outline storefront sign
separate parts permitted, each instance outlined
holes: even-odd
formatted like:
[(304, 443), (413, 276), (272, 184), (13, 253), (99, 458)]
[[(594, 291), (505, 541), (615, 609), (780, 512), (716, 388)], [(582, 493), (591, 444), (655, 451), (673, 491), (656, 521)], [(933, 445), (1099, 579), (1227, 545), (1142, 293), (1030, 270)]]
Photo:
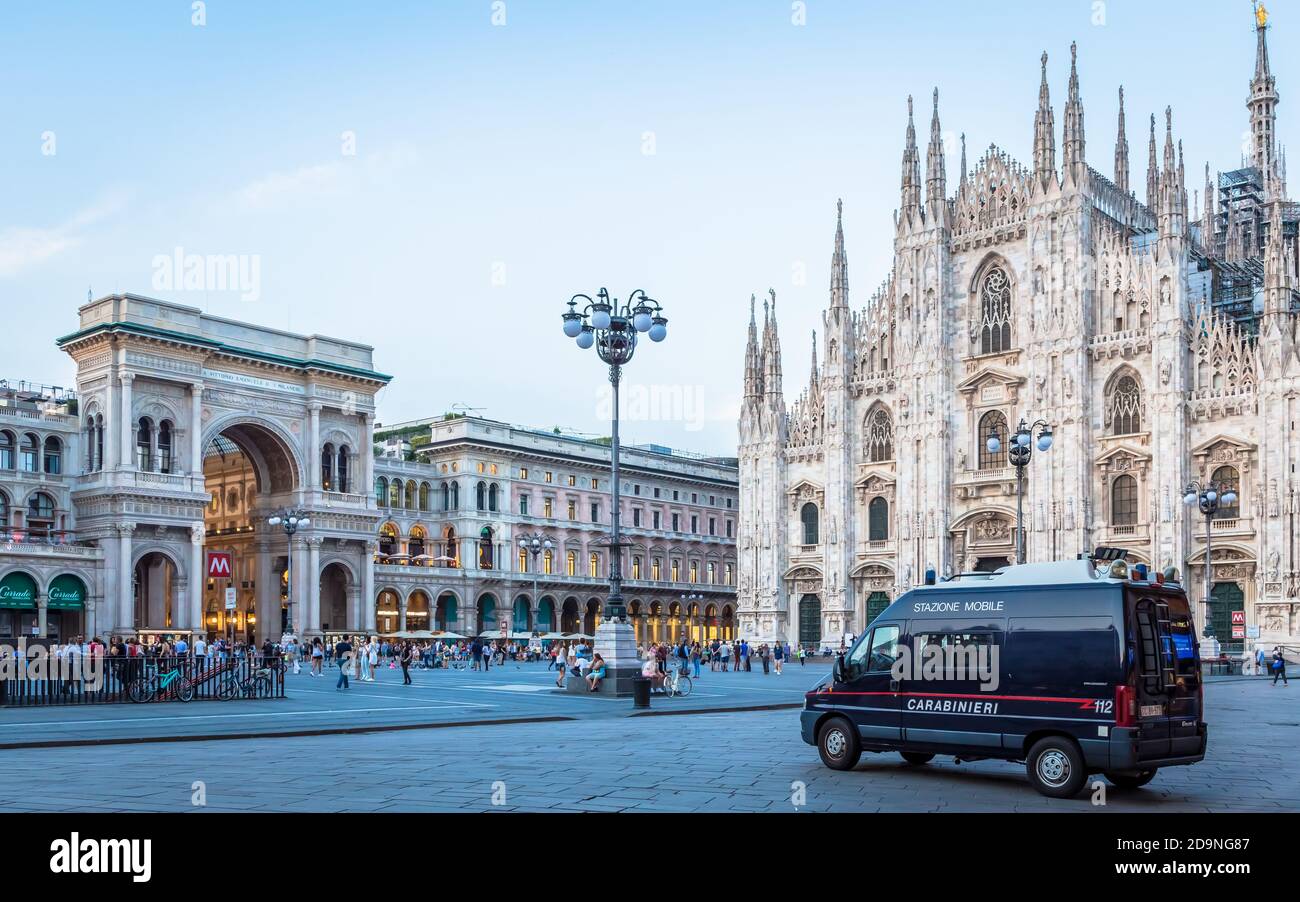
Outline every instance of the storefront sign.
[(234, 611), (237, 607), (237, 591), (233, 588), (227, 588), (225, 591), (225, 611)]
[(36, 608), (37, 583), (25, 573), (14, 572), (0, 580), (0, 608)]
[(79, 609), (84, 607), (87, 595), (84, 583), (78, 578), (67, 573), (58, 577), (51, 583), (47, 600), (47, 608), (52, 609)]

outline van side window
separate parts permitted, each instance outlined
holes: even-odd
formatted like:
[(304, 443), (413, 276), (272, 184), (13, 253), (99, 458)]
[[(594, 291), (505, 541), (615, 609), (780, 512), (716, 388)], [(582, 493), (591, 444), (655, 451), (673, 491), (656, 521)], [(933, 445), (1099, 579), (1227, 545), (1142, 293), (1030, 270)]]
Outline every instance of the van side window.
[(1111, 617), (1064, 617), (1014, 618), (1010, 621), (1008, 639), (1002, 662), (1003, 672), (1024, 689), (1044, 690), (1044, 694), (1066, 694), (1083, 690), (1084, 686), (1102, 686), (1114, 683), (1121, 667), (1121, 649), (1118, 635)]
[(991, 666), (996, 673), (1002, 641), (1002, 631), (960, 631), (912, 635), (912, 654), (921, 656), (922, 662), (934, 654), (927, 648), (938, 649), (943, 653), (941, 679), (956, 681), (971, 681), (980, 679), (981, 667)]
[(898, 647), (899, 627), (890, 625), (876, 627), (867, 641), (861, 642), (855, 647), (848, 662), (850, 675), (855, 676), (870, 672), (890, 671), (898, 655)]

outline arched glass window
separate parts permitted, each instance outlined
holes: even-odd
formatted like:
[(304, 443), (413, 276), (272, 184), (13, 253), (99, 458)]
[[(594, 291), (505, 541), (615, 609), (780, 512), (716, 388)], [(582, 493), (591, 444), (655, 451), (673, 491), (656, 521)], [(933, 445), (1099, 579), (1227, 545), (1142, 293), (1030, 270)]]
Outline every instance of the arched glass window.
[(1240, 478), (1238, 470), (1234, 467), (1225, 465), (1215, 469), (1212, 475), (1212, 483), (1221, 484), (1220, 492), (1225, 493), (1231, 491), (1237, 494), (1237, 501), (1230, 506), (1220, 502), (1217, 517), (1227, 519), (1237, 519), (1240, 515)]
[(1122, 475), (1113, 480), (1111, 492), (1111, 521), (1113, 526), (1129, 526), (1138, 523), (1138, 491), (1136, 479), (1129, 475)]
[(44, 445), (44, 472), (53, 475), (61, 474), (62, 444), (57, 437), (51, 436), (46, 438)]
[(172, 423), (166, 419), (159, 424), (158, 447), (158, 468), (160, 473), (171, 473), (173, 469), (173, 430)]
[(7, 431), (0, 431), (0, 469), (9, 470), (14, 470), (16, 467), (16, 444), (14, 434)]
[(420, 526), (416, 526), (411, 529), (410, 537), (408, 541), (408, 552), (412, 558), (426, 554), (426, 534), (424, 529)]
[(409, 510), (417, 510), (417, 484), (413, 481), (408, 481), (405, 485), (405, 507)]
[(323, 448), (321, 452), (321, 485), (323, 490), (328, 492), (334, 490), (334, 485), (333, 478), (335, 459), (335, 452), (332, 444), (327, 443)]
[(889, 508), (888, 501), (883, 497), (877, 496), (869, 503), (868, 516), (869, 541), (887, 541), (889, 532)]
[(1141, 412), (1142, 404), (1141, 391), (1135, 378), (1129, 375), (1124, 375), (1116, 383), (1112, 392), (1109, 409), (1113, 435), (1123, 435), (1141, 432)]
[(28, 533), (34, 536), (47, 537), (53, 532), (55, 509), (53, 500), (48, 494), (38, 493), (29, 498), (26, 517), (26, 525)]
[(479, 549), (479, 565), (481, 569), (494, 569), (494, 555), (493, 532), (491, 527), (485, 526), (480, 530)]
[(419, 510), (426, 512), (430, 510), (430, 485), (426, 482), (420, 484), (419, 493)]
[(350, 449), (346, 446), (340, 446), (337, 456), (336, 477), (337, 491), (341, 493), (347, 493), (349, 490), (350, 466)]
[(495, 513), (498, 509), (498, 486), (495, 484), (491, 484), (488, 489), (488, 510)]
[(391, 555), (397, 552), (398, 548), (398, 535), (396, 527), (392, 524), (388, 523), (381, 528), (379, 539), (379, 552), (384, 555)]
[(153, 455), (153, 424), (148, 418), (141, 418), (138, 422), (136, 440), (137, 462), (137, 468), (142, 471), (148, 472), (152, 471)]
[(880, 462), (893, 460), (892, 442), (893, 438), (892, 420), (888, 409), (881, 407), (875, 410), (867, 421), (866, 438), (867, 457), (870, 462)]
[(993, 268), (984, 279), (980, 294), (981, 319), (980, 324), (980, 353), (985, 354), (999, 353), (1011, 349), (1011, 285), (1006, 273), (1000, 268)]
[(105, 433), (102, 415), (97, 415), (95, 419), (95, 433), (94, 442), (95, 470), (102, 470), (104, 466), (104, 439)]
[[(1008, 432), (1006, 416), (999, 411), (989, 411), (980, 419), (976, 437), (979, 450), (979, 470), (997, 469), (1007, 466), (1007, 450)], [(997, 452), (989, 452), (988, 447), (988, 438), (995, 433), (1001, 443), (1001, 449)]]
[(390, 482), (389, 489), (389, 507), (401, 509), (403, 498), (402, 483), (400, 479), (394, 479)]
[(21, 469), (25, 472), (39, 473), (39, 461), (41, 446), (38, 436), (33, 433), (24, 434), (20, 450)]
[(381, 507), (386, 507), (388, 503), (388, 480), (384, 477), (377, 477), (375, 487), (377, 505)]
[(477, 510), (482, 511), (486, 509), (487, 498), (486, 497), (487, 488), (485, 482), (479, 482), (476, 486), (476, 493), (475, 497)]
[(815, 503), (807, 502), (801, 509), (801, 519), (803, 531), (803, 545), (814, 545), (819, 544), (819, 512)]
[(10, 525), (11, 510), (9, 498), (4, 492), (0, 492), (0, 527), (6, 527)]
[(459, 494), (459, 482), (451, 482), (451, 495), (450, 499), (451, 503), (450, 509), (455, 510), (459, 510), (460, 503)]
[(455, 531), (453, 527), (449, 526), (444, 529), (444, 546), (443, 555), (446, 560), (440, 561), (441, 565), (449, 567), (459, 567), (460, 563), (459, 554), (459, 544), (457, 540)]
[(441, 485), (442, 501), (442, 510), (451, 510), (451, 496), (449, 484), (444, 481)]

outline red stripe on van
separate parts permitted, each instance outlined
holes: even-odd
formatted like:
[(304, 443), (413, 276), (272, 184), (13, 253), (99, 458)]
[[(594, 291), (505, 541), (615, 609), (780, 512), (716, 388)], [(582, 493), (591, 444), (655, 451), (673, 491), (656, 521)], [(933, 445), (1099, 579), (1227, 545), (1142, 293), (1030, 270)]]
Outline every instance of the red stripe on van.
[(1025, 696), (1011, 695), (936, 693), (912, 692), (855, 692), (826, 690), (821, 692), (810, 692), (806, 695), (862, 696), (923, 697), (992, 700), (1016, 700), (1061, 703), (1081, 703), (1080, 708), (1094, 703), (1094, 698)]

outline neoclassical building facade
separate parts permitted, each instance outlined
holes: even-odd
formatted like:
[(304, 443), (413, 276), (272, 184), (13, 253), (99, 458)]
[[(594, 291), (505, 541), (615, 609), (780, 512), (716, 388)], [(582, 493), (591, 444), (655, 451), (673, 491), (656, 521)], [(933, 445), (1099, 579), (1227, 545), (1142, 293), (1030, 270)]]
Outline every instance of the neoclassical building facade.
[[(994, 146), (970, 170), (963, 141), (958, 183), (949, 190), (936, 89), (924, 178), (909, 99), (892, 272), (862, 307), (851, 308), (842, 217), (837, 215), (827, 306), (807, 385), (787, 407), (774, 293), (759, 316), (751, 304), (740, 429), (739, 617), (741, 633), (775, 633), (799, 642), (839, 644), (931, 568), (942, 574), (993, 569), (1015, 561), (1017, 480), (1004, 448), (1020, 422), (1046, 421), (1055, 431), (1052, 449), (1032, 456), (1022, 503), (1027, 561), (1072, 558), (1099, 545), (1124, 546), (1134, 561), (1183, 569), (1188, 590), (1222, 642), (1232, 641), (1233, 611), (1245, 611), (1246, 628), (1234, 644), (1295, 641), (1300, 635), (1300, 488), (1296, 475), (1300, 378), (1297, 338), (1297, 204), (1287, 198), (1285, 164), (1276, 144), (1277, 87), (1269, 65), (1266, 15), (1257, 19), (1256, 65), (1247, 106), (1254, 144), (1247, 166), (1206, 179), (1201, 210), (1190, 210), (1183, 154), (1170, 109), (1151, 121), (1145, 197), (1132, 188), (1122, 89), (1111, 176), (1089, 166), (1076, 52), (1073, 46), (1059, 148), (1044, 53), (1031, 164), (1022, 165)], [(1207, 521), (1181, 500), (1192, 479), (1237, 486), (1240, 500), (1212, 521), (1211, 597), (1203, 597)], [(1001, 438), (1002, 452), (987, 450), (991, 433)]]

